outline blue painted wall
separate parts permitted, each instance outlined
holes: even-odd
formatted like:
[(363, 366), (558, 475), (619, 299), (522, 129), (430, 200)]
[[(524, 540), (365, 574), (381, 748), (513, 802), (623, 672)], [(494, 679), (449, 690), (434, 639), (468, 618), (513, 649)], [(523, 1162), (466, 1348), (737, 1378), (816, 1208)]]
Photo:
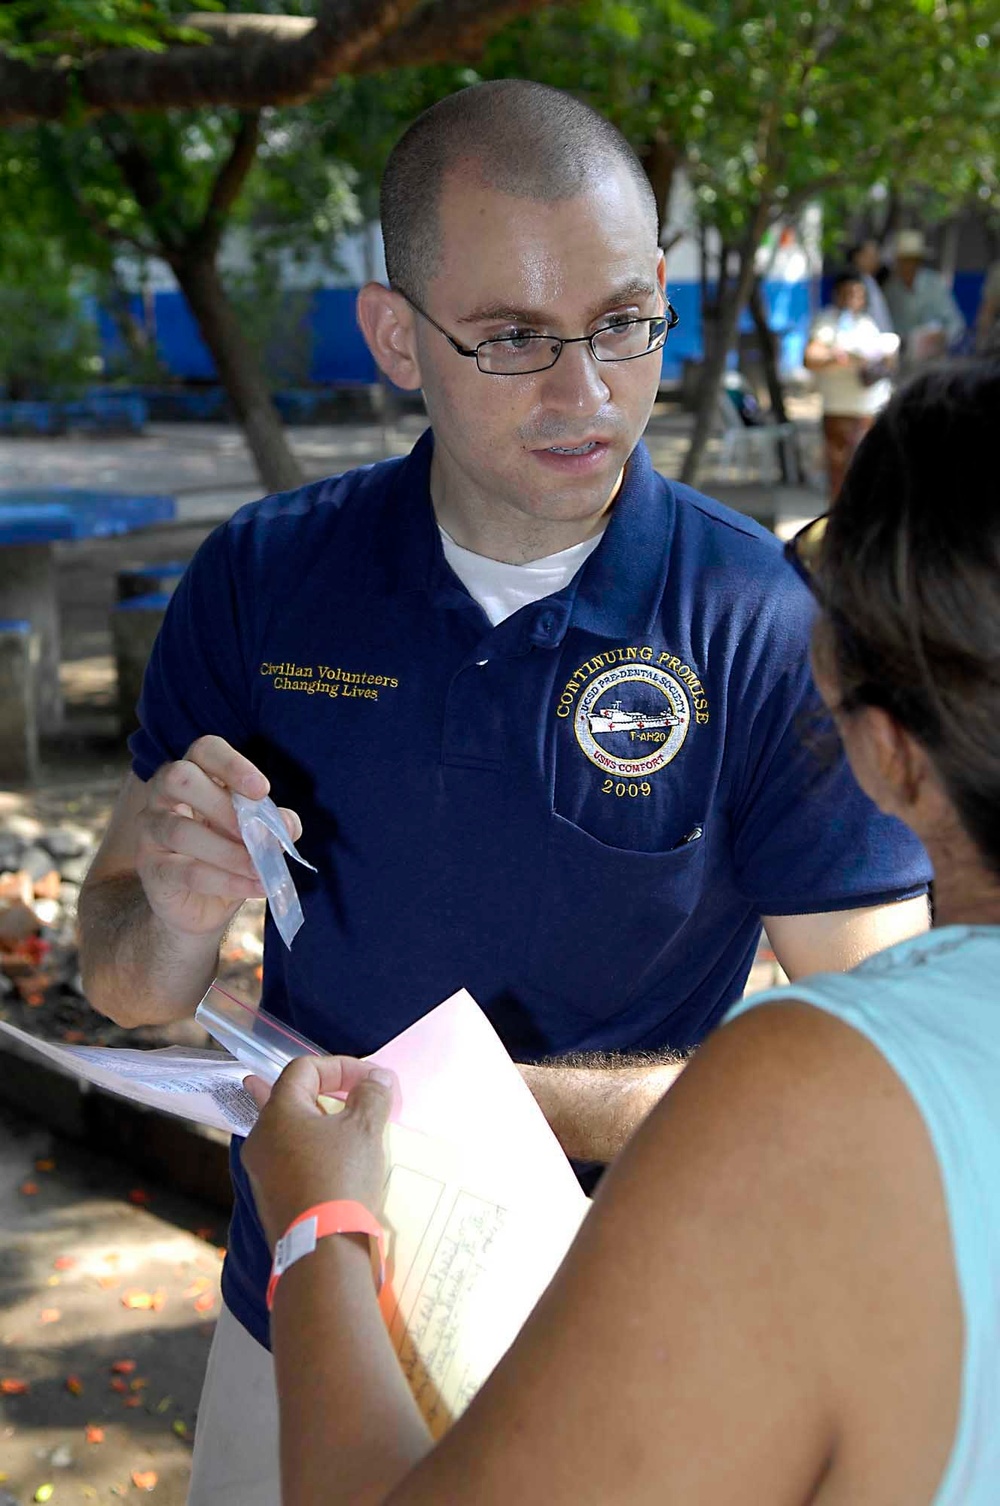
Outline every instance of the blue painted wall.
[[(312, 296), (308, 317), (313, 339), (310, 381), (326, 385), (372, 383), (376, 378), (375, 366), (357, 327), (354, 310), (356, 290), (352, 288), (321, 289)], [(181, 292), (158, 292), (153, 299), (157, 350), (162, 363), (175, 377), (189, 381), (214, 382), (215, 368)], [(772, 325), (779, 335), (784, 366), (799, 366), (811, 309), (809, 283), (772, 282), (764, 286)], [(684, 358), (698, 359), (702, 352), (702, 327), (699, 285), (692, 282), (674, 282), (667, 289), (681, 319), (664, 349), (663, 374), (667, 380), (679, 379)], [(102, 309), (97, 315), (104, 354), (111, 358), (122, 355), (122, 341), (111, 318)], [(747, 313), (741, 327), (747, 332), (753, 327)], [(974, 308), (977, 295), (974, 288), (966, 293)], [(133, 301), (136, 317), (142, 316), (139, 299)]]

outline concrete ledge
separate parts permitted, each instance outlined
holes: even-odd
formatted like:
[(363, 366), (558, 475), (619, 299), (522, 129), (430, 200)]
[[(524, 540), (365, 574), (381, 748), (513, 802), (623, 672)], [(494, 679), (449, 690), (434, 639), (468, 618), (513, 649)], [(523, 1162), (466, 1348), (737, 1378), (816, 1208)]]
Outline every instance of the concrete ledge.
[(0, 1047), (0, 1100), (56, 1133), (105, 1156), (111, 1154), (162, 1185), (229, 1212), (232, 1205), (227, 1136), (211, 1128), (199, 1126), (126, 1101), (67, 1074), (11, 1042)]

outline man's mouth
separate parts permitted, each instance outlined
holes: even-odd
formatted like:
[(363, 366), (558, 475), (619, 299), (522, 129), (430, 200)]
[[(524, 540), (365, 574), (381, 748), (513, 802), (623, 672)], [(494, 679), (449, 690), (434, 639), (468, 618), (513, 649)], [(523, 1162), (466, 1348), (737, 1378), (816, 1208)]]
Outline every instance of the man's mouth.
[(548, 447), (549, 452), (556, 454), (567, 455), (583, 455), (592, 451), (604, 442), (597, 440), (591, 440), (575, 447), (561, 446), (552, 446)]

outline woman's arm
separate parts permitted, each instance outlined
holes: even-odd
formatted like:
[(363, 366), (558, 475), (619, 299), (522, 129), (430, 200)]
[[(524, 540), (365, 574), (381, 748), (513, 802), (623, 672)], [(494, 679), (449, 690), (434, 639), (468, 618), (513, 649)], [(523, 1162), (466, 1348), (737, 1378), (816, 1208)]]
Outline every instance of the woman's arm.
[[(886, 1063), (862, 1036), (817, 1011), (792, 1004), (754, 1010), (710, 1038), (610, 1171), (567, 1259), (512, 1348), (469, 1409), (431, 1453), (398, 1377), (362, 1251), (337, 1237), (283, 1278), (275, 1315), (287, 1506), (331, 1506), (388, 1501), (395, 1506), (505, 1506), (519, 1501), (557, 1506), (661, 1506), (766, 1501), (769, 1506), (804, 1506), (844, 1459), (885, 1458), (884, 1468), (899, 1470), (895, 1437), (879, 1437), (880, 1421), (907, 1393), (922, 1399), (920, 1373), (946, 1356), (962, 1321), (949, 1306), (950, 1248), (935, 1164), (913, 1105)], [(941, 1472), (954, 1425), (958, 1359), (953, 1391), (933, 1391), (908, 1452), (914, 1474), (892, 1498), (912, 1499)], [(277, 1179), (266, 1119), (247, 1145), (252, 1176)], [(329, 1149), (314, 1158), (309, 1196), (344, 1196)], [(352, 1142), (342, 1140), (341, 1166), (353, 1164)]]

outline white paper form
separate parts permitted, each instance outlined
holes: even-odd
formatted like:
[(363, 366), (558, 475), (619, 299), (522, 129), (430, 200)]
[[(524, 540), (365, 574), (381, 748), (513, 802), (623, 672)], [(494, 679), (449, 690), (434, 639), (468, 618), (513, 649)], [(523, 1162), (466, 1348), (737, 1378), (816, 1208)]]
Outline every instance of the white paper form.
[(180, 1047), (146, 1050), (55, 1045), (0, 1020), (0, 1040), (5, 1036), (56, 1064), (65, 1072), (130, 1101), (229, 1133), (247, 1135), (258, 1117), (255, 1104), (242, 1084), (247, 1070), (224, 1052)]
[[(572, 1211), (568, 1199), (555, 1210), (538, 1199), (540, 1190), (530, 1178), (490, 1178), (473, 1152), (391, 1123), (386, 1135), (387, 1171), (381, 1220), (388, 1236), (387, 1276), (380, 1300), (382, 1313), (403, 1372), (433, 1436), (438, 1439), (469, 1403), (517, 1335), (564, 1256), (590, 1204), (577, 1185)], [(342, 1109), (342, 1103), (321, 1099), (333, 1111)]]

